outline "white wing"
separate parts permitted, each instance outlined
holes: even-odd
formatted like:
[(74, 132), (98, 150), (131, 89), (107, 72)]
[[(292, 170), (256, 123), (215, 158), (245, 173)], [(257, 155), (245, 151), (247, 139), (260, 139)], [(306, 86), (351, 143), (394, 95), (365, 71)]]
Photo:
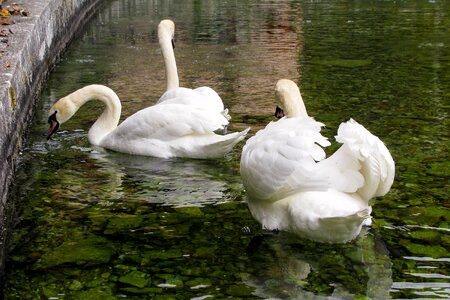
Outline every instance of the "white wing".
[[(223, 115), (187, 105), (177, 104), (155, 105), (139, 111), (125, 120), (112, 132), (102, 140), (100, 146), (114, 150), (133, 154), (148, 155), (160, 157), (168, 157), (175, 156), (173, 145), (177, 143), (184, 138), (183, 142), (184, 148), (189, 148), (204, 147), (205, 141), (210, 141), (212, 136), (216, 136), (213, 131), (221, 129), (228, 124), (228, 121)], [(185, 149), (186, 153), (189, 153), (190, 149)], [(202, 137), (208, 137), (204, 140)]]
[(224, 110), (224, 105), (222, 100), (218, 93), (213, 90), (212, 88), (205, 86), (197, 88), (193, 90), (198, 93), (208, 100), (210, 103), (211, 101), (211, 107), (214, 107), (215, 110), (221, 112)]
[(212, 111), (221, 112), (225, 109), (221, 98), (215, 91), (208, 87), (201, 87), (194, 90), (187, 88), (179, 87), (165, 92), (160, 98), (156, 104), (166, 103), (174, 103), (190, 105), (207, 109), (211, 109)]
[(156, 105), (142, 110), (136, 113), (125, 120), (117, 127), (115, 135), (130, 135), (138, 137), (153, 138), (165, 141), (188, 135), (200, 135), (209, 133), (221, 129), (229, 123), (220, 113), (215, 113), (199, 108), (181, 104), (165, 104), (163, 105)]
[(327, 177), (332, 187), (343, 192), (357, 192), (361, 197), (367, 201), (374, 197), (385, 195), (389, 190), (393, 182), (395, 174), (395, 164), (390, 153), (382, 141), (357, 122), (351, 119), (349, 121), (341, 124), (338, 130), (337, 141), (344, 144), (334, 154), (327, 159), (319, 163), (322, 171)]
[(284, 118), (274, 122), (269, 123), (265, 129), (261, 130), (253, 137), (249, 139), (243, 149), (241, 160), (241, 174), (244, 185), (250, 197), (257, 199), (270, 199), (274, 193), (279, 200), (281, 194), (304, 190), (316, 190), (325, 187), (326, 181), (315, 174), (316, 162), (325, 158), (325, 153), (322, 148), (331, 144), (320, 134), (320, 130), (323, 125), (312, 118)]

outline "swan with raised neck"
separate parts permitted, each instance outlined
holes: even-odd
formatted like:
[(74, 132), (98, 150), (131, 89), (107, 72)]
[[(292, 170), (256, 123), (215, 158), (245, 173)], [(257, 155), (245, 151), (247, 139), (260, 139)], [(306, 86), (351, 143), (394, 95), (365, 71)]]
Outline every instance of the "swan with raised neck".
[(175, 32), (175, 25), (173, 21), (168, 19), (163, 19), (158, 26), (158, 36), (159, 42), (162, 52), (165, 65), (166, 79), (166, 90), (156, 103), (158, 104), (163, 102), (168, 103), (181, 103), (212, 110), (215, 112), (221, 112), (228, 120), (232, 119), (227, 110), (225, 108), (222, 100), (218, 93), (208, 86), (204, 86), (193, 89), (184, 87), (180, 87), (174, 50), (174, 44), (173, 40)]
[(174, 22), (168, 19), (165, 19), (160, 22), (158, 26), (158, 37), (160, 46), (162, 50), (163, 58), (165, 63), (166, 81), (166, 91), (179, 87), (179, 81), (176, 62), (174, 51), (174, 42), (173, 42), (175, 31), (175, 26)]
[(58, 101), (50, 108), (48, 122), (50, 126), (47, 138), (48, 139), (56, 132), (60, 125), (70, 119), (78, 110), (82, 106), (87, 102), (91, 100), (98, 100), (104, 103), (105, 107), (102, 113), (90, 129), (88, 135), (89, 142), (94, 145), (99, 145), (103, 138), (115, 129), (118, 125), (121, 113), (121, 103), (119, 98), (113, 90), (105, 86), (93, 84), (82, 88), (62, 98)]

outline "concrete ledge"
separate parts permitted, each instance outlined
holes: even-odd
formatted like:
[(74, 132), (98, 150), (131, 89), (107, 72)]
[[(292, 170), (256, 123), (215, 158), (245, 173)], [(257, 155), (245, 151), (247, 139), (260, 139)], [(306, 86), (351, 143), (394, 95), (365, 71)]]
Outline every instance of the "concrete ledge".
[(31, 120), (40, 91), (50, 71), (59, 59), (60, 55), (78, 31), (90, 18), (95, 12), (100, 0), (11, 0), (2, 4), (5, 6), (14, 2), (22, 6), (28, 12), (28, 16), (20, 16), (12, 17), (15, 24), (1, 27), (1, 29), (10, 29), (7, 42), (1, 44), (0, 71), (0, 274), (2, 274), (7, 248), (10, 221), (12, 217), (12, 203), (8, 203), (8, 193), (24, 134)]

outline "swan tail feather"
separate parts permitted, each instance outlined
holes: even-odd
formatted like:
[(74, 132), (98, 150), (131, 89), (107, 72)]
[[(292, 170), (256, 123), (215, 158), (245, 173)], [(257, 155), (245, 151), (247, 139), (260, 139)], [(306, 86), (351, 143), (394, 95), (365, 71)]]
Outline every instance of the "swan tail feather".
[(231, 151), (234, 146), (245, 138), (250, 129), (251, 128), (247, 128), (240, 132), (236, 132), (228, 134), (224, 136), (220, 136), (220, 138), (216, 142), (205, 145), (202, 152), (207, 153), (212, 157), (218, 157), (222, 156)]
[(364, 177), (364, 183), (358, 188), (357, 193), (364, 199), (368, 200), (371, 198), (384, 195), (389, 191), (394, 179), (395, 173), (395, 164), (389, 151), (383, 142), (361, 125), (352, 119), (348, 120), (350, 121), (340, 124), (336, 138), (337, 141), (344, 144), (342, 147), (347, 154), (358, 162), (359, 166), (359, 173)]
[(344, 223), (350, 221), (358, 221), (362, 222), (367, 219), (372, 217), (371, 216), (371, 207), (368, 207), (348, 215), (329, 217), (320, 218), (320, 222), (325, 223), (332, 225), (332, 224), (336, 225), (342, 223), (345, 221)]
[(351, 118), (348, 122), (342, 123), (339, 127), (336, 141), (343, 144), (332, 156), (320, 163), (323, 176), (327, 177), (331, 187), (347, 193), (357, 193), (364, 201), (369, 201), (371, 198), (385, 195), (390, 189), (394, 179), (395, 171), (395, 164), (389, 151), (381, 140)]
[(322, 229), (327, 228), (322, 232), (327, 232), (328, 236), (326, 239), (328, 241), (334, 240), (343, 243), (351, 241), (357, 237), (361, 230), (362, 226), (371, 224), (371, 207), (368, 207), (357, 212), (349, 215), (333, 217), (320, 218), (319, 222)]

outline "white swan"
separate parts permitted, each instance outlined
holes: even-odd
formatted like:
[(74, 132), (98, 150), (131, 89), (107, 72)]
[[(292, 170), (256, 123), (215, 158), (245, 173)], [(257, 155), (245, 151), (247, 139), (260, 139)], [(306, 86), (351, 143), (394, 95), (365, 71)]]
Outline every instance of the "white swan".
[(173, 21), (168, 19), (165, 19), (160, 22), (158, 26), (158, 37), (164, 60), (166, 76), (166, 91), (156, 103), (180, 103), (209, 109), (215, 112), (221, 112), (229, 121), (231, 118), (228, 113), (228, 109), (225, 109), (223, 102), (219, 95), (212, 88), (205, 86), (194, 89), (180, 87), (176, 62), (174, 51), (174, 43), (175, 25)]
[(213, 158), (222, 156), (231, 150), (235, 144), (244, 139), (248, 129), (243, 131), (226, 135), (218, 135), (213, 132), (219, 130), (228, 124), (228, 120), (223, 115), (200, 108), (181, 104), (165, 104), (155, 105), (141, 110), (127, 118), (118, 126), (121, 110), (121, 103), (114, 91), (104, 85), (90, 85), (80, 89), (57, 101), (50, 109), (48, 121), (50, 125), (47, 140), (56, 132), (60, 125), (72, 117), (82, 105), (88, 101), (96, 99), (102, 101), (105, 105), (104, 111), (90, 129), (88, 134), (88, 138), (91, 144), (117, 151), (132, 154), (165, 158), (174, 157), (205, 158)]
[(395, 168), (394, 162), (388, 150), (381, 140), (352, 119), (340, 125), (336, 140), (343, 144), (334, 154), (327, 158), (323, 148), (331, 144), (319, 133), (323, 124), (308, 116), (299, 89), (295, 83), (286, 79), (280, 79), (276, 86), (277, 110), (276, 114), (286, 113), (285, 117), (269, 124), (246, 142), (241, 157), (241, 174), (244, 186), (247, 192), (249, 208), (255, 219), (260, 222), (265, 229), (291, 231), (302, 237), (321, 242), (345, 243), (353, 239), (359, 234), (362, 225), (371, 225), (371, 208), (368, 203), (371, 198), (384, 195), (388, 192), (394, 180)]

